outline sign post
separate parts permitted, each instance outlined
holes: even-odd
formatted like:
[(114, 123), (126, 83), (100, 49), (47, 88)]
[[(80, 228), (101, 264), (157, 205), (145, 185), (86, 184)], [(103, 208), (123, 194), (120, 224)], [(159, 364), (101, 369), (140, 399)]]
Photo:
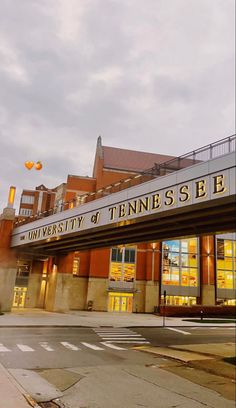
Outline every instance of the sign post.
[(165, 317), (166, 311), (166, 290), (164, 290), (164, 297), (163, 312), (163, 327), (165, 327), (165, 319), (166, 315)]

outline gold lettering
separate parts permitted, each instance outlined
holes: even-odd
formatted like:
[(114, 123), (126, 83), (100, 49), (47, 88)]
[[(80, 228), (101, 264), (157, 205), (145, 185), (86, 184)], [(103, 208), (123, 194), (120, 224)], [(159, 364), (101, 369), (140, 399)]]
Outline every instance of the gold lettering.
[(169, 198), (169, 201), (166, 200), (165, 203), (166, 206), (170, 206), (174, 204), (174, 191), (172, 190), (168, 190), (165, 192), (165, 196), (168, 200)]
[(76, 220), (76, 218), (74, 218), (70, 220), (71, 226), (71, 230), (73, 230), (75, 226)]
[(213, 194), (215, 194), (222, 193), (226, 191), (226, 188), (224, 184), (225, 184), (225, 179), (224, 175), (213, 176), (214, 182), (214, 189)]
[(183, 197), (179, 197), (179, 201), (182, 202), (188, 201), (190, 199), (190, 195), (189, 190), (188, 192), (189, 187), (188, 185), (184, 185), (180, 187), (180, 194), (184, 194), (184, 196)]
[(110, 209), (109, 207), (110, 215), (110, 220), (114, 220), (116, 212), (116, 207), (111, 207)]
[(57, 232), (59, 233), (63, 232), (63, 225), (64, 227), (63, 222), (60, 222), (58, 225)]
[(128, 213), (127, 215), (137, 214), (137, 201), (132, 201), (134, 202), (128, 202)]
[(56, 234), (57, 230), (57, 224), (54, 224), (52, 227), (52, 231), (51, 235)]
[(207, 196), (206, 187), (206, 180), (203, 179), (203, 180), (198, 181), (194, 184), (196, 184), (196, 196), (194, 197), (198, 198), (202, 198), (206, 196)]
[(124, 203), (122, 204), (120, 204), (119, 207), (119, 218), (121, 218), (125, 216), (126, 214), (126, 204)]
[(52, 226), (48, 226), (47, 231), (47, 235), (52, 235)]
[(84, 218), (85, 217), (81, 216), (77, 218), (77, 227), (80, 228), (82, 227), (82, 225)]
[(43, 237), (45, 237), (47, 233), (47, 227), (43, 227), (42, 229)]
[(152, 209), (159, 209), (161, 206), (161, 197), (159, 193), (152, 195)]
[(147, 197), (143, 200), (144, 199), (139, 199), (139, 213), (143, 213), (145, 209), (147, 212), (149, 209), (150, 203), (150, 199), (151, 198)]

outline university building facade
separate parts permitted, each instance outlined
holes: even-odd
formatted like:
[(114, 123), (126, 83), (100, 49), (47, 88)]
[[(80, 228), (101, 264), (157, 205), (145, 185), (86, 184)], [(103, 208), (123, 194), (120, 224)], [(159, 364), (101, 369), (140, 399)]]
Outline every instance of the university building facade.
[[(54, 311), (79, 310), (90, 310), (126, 313), (139, 312), (152, 313), (163, 312), (164, 296), (166, 313), (171, 315), (186, 314), (199, 314), (200, 310), (204, 310), (208, 313), (232, 313), (236, 304), (236, 233), (231, 231), (216, 235), (181, 237), (161, 241), (115, 246), (108, 248), (69, 252), (66, 256), (40, 257), (34, 259), (26, 255), (18, 256), (16, 276), (12, 296), (12, 307), (34, 307)], [(99, 136), (96, 152), (92, 177), (85, 177), (69, 175), (66, 182), (51, 191), (40, 185), (35, 191), (43, 191), (47, 193), (46, 203), (51, 203), (50, 211), (56, 212), (83, 204), (84, 200), (88, 201), (95, 196), (110, 194), (120, 188), (121, 180), (129, 186), (145, 170), (175, 159), (170, 156), (139, 152), (103, 146)], [(43, 212), (38, 211), (40, 205), (34, 205), (34, 199), (30, 198), (31, 216), (42, 216)], [(23, 191), (22, 197), (35, 195)], [(22, 206), (26, 199), (21, 200), (20, 214), (22, 215)], [(67, 280), (67, 286), (63, 285), (63, 279)], [(149, 179), (144, 173), (144, 181)], [(57, 271), (64, 271), (59, 275)]]

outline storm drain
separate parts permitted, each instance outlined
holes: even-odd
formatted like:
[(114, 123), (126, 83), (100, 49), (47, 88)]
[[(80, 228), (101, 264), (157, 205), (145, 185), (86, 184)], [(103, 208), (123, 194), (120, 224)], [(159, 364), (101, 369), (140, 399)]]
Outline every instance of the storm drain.
[(57, 408), (60, 406), (54, 402), (42, 402), (38, 404), (41, 408)]

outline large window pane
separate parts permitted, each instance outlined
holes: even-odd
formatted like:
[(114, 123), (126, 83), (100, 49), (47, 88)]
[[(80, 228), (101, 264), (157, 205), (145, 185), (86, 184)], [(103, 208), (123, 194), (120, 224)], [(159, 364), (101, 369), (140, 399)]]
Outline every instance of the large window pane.
[(197, 238), (191, 238), (189, 239), (178, 240), (168, 241), (164, 241), (163, 244), (162, 271), (162, 284), (167, 285), (197, 286), (198, 286), (198, 258), (197, 253), (198, 249), (198, 242)]

